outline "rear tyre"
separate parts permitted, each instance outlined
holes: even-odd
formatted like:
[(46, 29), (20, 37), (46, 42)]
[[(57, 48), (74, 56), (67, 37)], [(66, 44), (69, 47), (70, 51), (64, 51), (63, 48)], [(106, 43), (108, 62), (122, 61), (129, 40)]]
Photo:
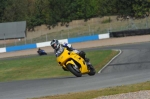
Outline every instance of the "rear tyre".
[(69, 71), (77, 77), (81, 77), (82, 75), (81, 73), (78, 69), (74, 68), (76, 67), (71, 64), (69, 64), (66, 66)]
[(91, 76), (95, 75), (96, 72), (94, 67), (91, 65), (89, 66), (90, 72), (87, 74)]

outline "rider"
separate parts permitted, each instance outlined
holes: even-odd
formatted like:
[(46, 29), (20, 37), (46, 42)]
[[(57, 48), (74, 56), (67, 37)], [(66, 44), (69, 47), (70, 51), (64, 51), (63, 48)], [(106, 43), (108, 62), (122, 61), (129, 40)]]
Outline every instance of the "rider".
[(60, 53), (63, 47), (67, 48), (67, 50), (76, 52), (76, 53), (82, 57), (85, 61), (87, 64), (87, 65), (90, 64), (89, 61), (89, 59), (84, 56), (86, 55), (84, 51), (80, 51), (75, 49), (73, 49), (72, 45), (67, 43), (62, 44), (61, 45), (57, 39), (53, 39), (50, 44), (51, 46), (54, 50), (54, 52), (57, 58), (58, 53)]
[(47, 55), (47, 54), (43, 49), (39, 48), (37, 52), (39, 55)]

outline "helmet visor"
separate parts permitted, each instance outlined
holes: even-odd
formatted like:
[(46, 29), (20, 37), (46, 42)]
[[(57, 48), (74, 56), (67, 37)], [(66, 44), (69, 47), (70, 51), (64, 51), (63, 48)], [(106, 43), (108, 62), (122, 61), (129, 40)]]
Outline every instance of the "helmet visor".
[(53, 49), (57, 49), (58, 45), (56, 43), (52, 45)]

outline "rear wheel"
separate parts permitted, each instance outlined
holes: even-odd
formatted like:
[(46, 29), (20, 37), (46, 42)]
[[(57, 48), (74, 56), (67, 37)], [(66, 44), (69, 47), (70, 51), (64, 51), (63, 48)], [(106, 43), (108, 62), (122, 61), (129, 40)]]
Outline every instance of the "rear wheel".
[(89, 65), (90, 72), (87, 74), (91, 76), (95, 75), (96, 72), (94, 67), (91, 65)]
[(77, 77), (81, 77), (82, 75), (78, 68), (77, 68), (73, 65), (71, 64), (69, 64), (66, 66), (69, 71)]

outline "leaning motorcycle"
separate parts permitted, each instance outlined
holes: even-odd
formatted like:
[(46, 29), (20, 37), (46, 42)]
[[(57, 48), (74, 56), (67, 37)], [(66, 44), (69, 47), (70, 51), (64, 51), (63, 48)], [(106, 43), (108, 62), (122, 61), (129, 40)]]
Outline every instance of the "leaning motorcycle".
[(77, 77), (81, 77), (83, 74), (87, 74), (91, 76), (95, 75), (96, 72), (94, 66), (93, 68), (92, 64), (88, 65), (90, 64), (87, 65), (84, 59), (73, 51), (69, 51), (65, 48), (62, 48), (62, 49), (57, 56), (57, 61), (61, 67), (67, 71), (69, 71)]

